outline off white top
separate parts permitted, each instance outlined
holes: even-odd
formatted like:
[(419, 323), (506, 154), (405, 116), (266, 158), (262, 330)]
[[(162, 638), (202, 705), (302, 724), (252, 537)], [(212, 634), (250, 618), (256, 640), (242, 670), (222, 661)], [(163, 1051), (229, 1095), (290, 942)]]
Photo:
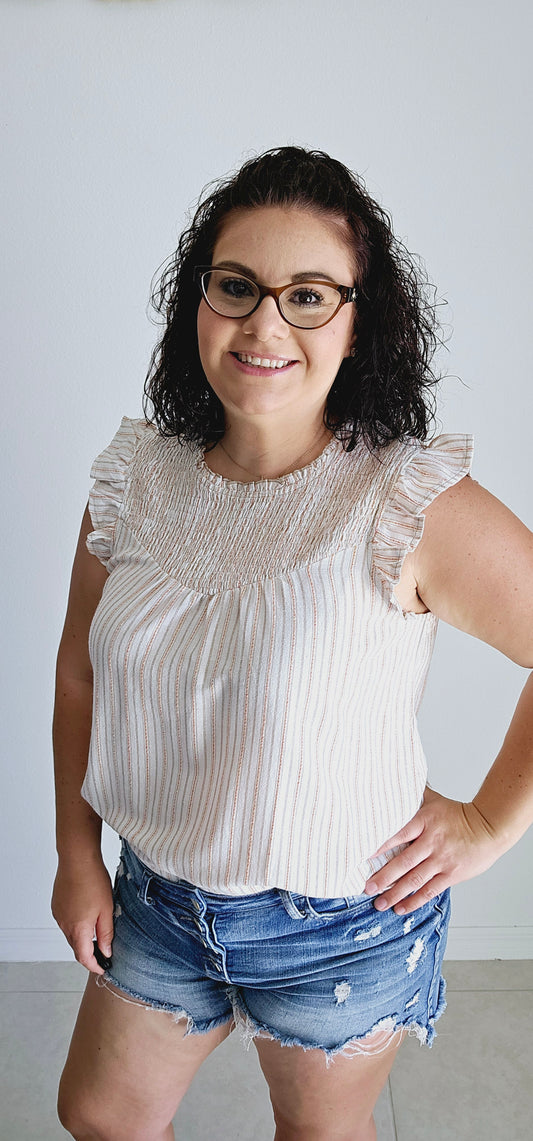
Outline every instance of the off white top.
[(91, 626), (89, 645), (94, 672), (94, 707), (89, 762), (82, 795), (152, 870), (171, 880), (182, 878), (214, 893), (236, 896), (278, 887), (313, 896), (360, 894), (369, 875), (385, 861), (368, 858), (419, 809), (428, 770), (416, 721), (439, 620), (431, 613), (405, 613), (392, 592), (406, 553), (417, 545), (424, 527), (423, 509), (442, 491), (468, 473), (474, 445), (469, 434), (440, 435), (428, 444), (395, 442), (373, 456), (362, 441), (349, 453), (333, 438), (314, 462), (281, 478), (243, 483), (216, 475), (205, 464), (201, 448), (164, 437), (144, 421), (124, 418), (113, 441), (93, 464), (90, 510), (94, 528), (86, 544), (110, 571)]

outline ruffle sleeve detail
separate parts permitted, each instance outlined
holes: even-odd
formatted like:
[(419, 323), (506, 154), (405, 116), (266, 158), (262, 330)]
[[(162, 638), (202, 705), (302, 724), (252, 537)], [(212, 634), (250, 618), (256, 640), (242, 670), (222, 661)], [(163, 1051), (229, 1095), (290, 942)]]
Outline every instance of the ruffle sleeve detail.
[(375, 529), (373, 539), (373, 562), (376, 582), (384, 597), (404, 615), (403, 610), (393, 591), (399, 580), (405, 556), (417, 546), (423, 534), (425, 520), (421, 513), (441, 493), (469, 473), (473, 456), (473, 436), (469, 434), (444, 434), (436, 437), (427, 446), (415, 442), (408, 444), (396, 481), (388, 495)]
[(86, 544), (88, 550), (107, 566), (112, 554), (114, 531), (121, 507), (128, 476), (129, 467), (134, 454), (140, 442), (155, 430), (146, 420), (123, 417), (119, 429), (108, 446), (95, 460), (91, 468), (90, 475), (95, 481), (89, 495), (89, 510), (94, 530), (87, 535)]

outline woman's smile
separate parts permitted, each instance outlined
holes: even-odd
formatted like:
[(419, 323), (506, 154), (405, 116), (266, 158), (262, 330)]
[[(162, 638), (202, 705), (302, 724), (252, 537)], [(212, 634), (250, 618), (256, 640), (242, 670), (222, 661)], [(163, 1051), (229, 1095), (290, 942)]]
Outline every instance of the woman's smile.
[(286, 371), (298, 363), (297, 361), (263, 354), (259, 355), (248, 353), (233, 352), (230, 354), (234, 359), (241, 370), (249, 375), (253, 375), (266, 376), (274, 372)]

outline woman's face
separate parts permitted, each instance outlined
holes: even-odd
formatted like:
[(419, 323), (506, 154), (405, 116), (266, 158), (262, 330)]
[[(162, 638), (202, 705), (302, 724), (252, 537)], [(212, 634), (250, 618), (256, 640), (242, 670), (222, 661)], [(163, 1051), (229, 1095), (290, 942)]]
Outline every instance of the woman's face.
[[(198, 312), (198, 332), (199, 354), (206, 377), (228, 414), (241, 418), (306, 416), (321, 418), (328, 393), (343, 359), (349, 355), (353, 339), (354, 308), (352, 303), (345, 304), (328, 324), (316, 329), (297, 329), (282, 319), (273, 297), (265, 297), (254, 314), (236, 319), (221, 316), (212, 311), (202, 297)], [(353, 286), (355, 279), (353, 253), (339, 226), (325, 214), (315, 214), (298, 207), (276, 207), (255, 208), (230, 214), (225, 221), (213, 252), (212, 265), (236, 269), (234, 263), (260, 284), (276, 287), (289, 284), (302, 274), (311, 279), (323, 276), (338, 284)], [(260, 357), (263, 365), (251, 365), (238, 357)], [(270, 367), (264, 361), (288, 361), (283, 367)]]

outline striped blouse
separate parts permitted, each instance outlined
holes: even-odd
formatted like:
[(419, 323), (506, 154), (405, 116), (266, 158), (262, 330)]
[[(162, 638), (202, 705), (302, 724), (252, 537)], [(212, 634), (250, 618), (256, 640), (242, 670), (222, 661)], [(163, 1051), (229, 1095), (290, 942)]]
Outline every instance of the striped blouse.
[(94, 671), (93, 723), (83, 797), (153, 871), (171, 880), (184, 879), (214, 893), (237, 896), (279, 887), (315, 897), (360, 894), (368, 877), (386, 859), (369, 857), (419, 809), (428, 772), (416, 721), (439, 621), (433, 613), (405, 613), (393, 593), (405, 554), (416, 546), (423, 532), (425, 506), (469, 471), (474, 443), (468, 434), (439, 435), (426, 446), (415, 440), (396, 442), (372, 454), (362, 441), (350, 453), (334, 438), (310, 465), (280, 478), (243, 483), (223, 478), (206, 467), (201, 447), (163, 437), (143, 420), (124, 418), (114, 439), (94, 463), (89, 507), (94, 528), (86, 544), (110, 572), (90, 629), (89, 648)]

